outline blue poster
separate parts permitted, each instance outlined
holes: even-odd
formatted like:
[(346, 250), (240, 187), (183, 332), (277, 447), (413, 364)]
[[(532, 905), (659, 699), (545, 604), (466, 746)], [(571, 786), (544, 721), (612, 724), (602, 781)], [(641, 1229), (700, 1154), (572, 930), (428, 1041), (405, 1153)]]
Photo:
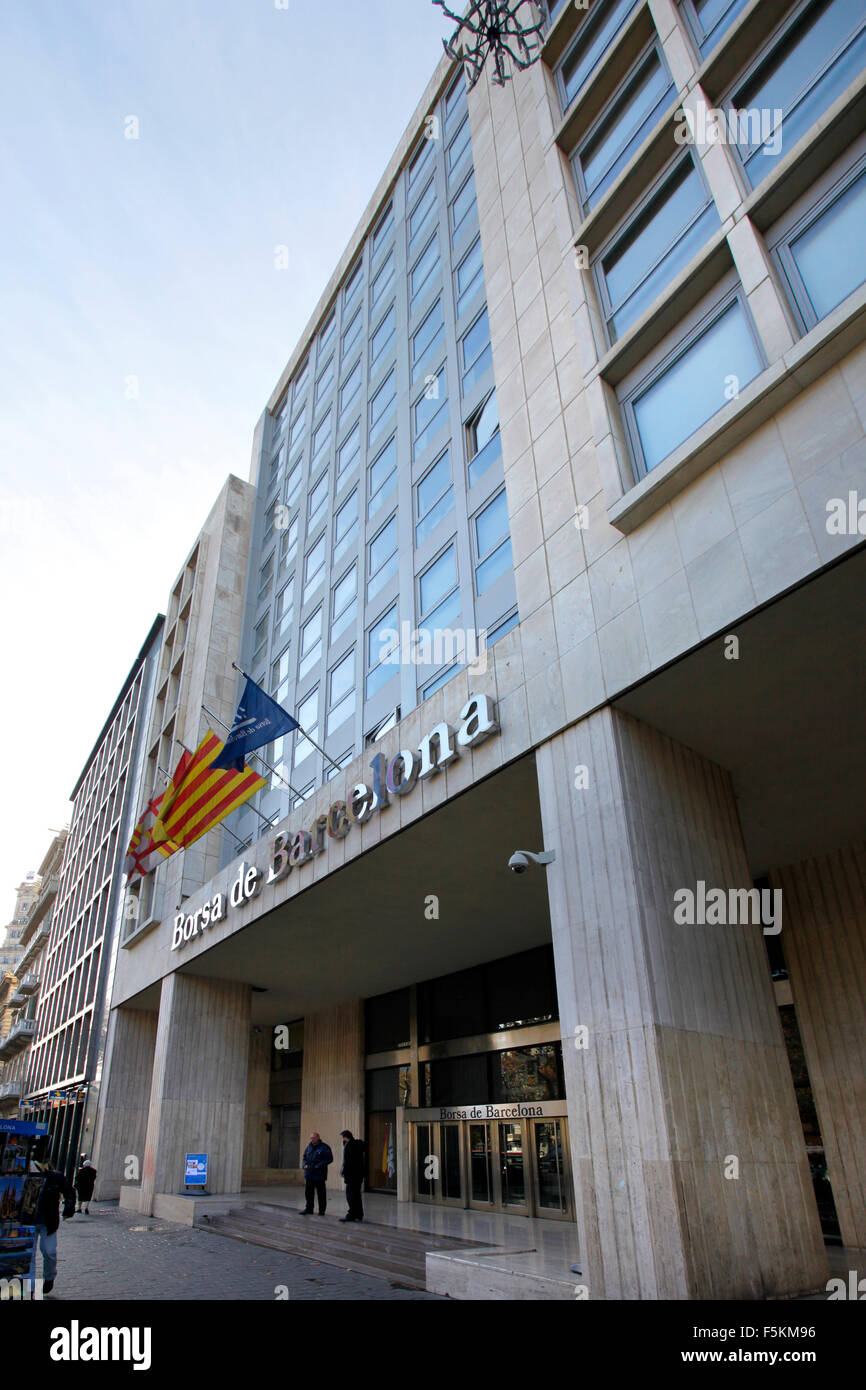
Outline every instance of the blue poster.
[(184, 1186), (206, 1186), (207, 1180), (207, 1172), (208, 1154), (187, 1154), (185, 1162), (185, 1173)]

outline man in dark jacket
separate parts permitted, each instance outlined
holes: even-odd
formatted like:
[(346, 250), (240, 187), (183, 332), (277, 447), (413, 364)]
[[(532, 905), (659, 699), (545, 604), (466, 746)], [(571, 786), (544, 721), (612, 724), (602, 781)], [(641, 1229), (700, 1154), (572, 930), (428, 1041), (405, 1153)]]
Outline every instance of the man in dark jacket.
[(320, 1134), (315, 1131), (310, 1134), (310, 1140), (304, 1152), (302, 1163), (305, 1185), (305, 1208), (299, 1214), (308, 1215), (313, 1213), (315, 1195), (318, 1201), (318, 1214), (324, 1216), (327, 1204), (326, 1187), (328, 1167), (333, 1161), (333, 1154), (331, 1149), (321, 1138)]
[(37, 1144), (34, 1148), (31, 1164), (31, 1171), (42, 1174), (44, 1179), (35, 1214), (36, 1233), (43, 1259), (43, 1293), (50, 1293), (54, 1285), (57, 1271), (57, 1233), (60, 1222), (60, 1201), (63, 1196), (63, 1220), (70, 1219), (75, 1213), (75, 1189), (63, 1173), (53, 1168), (47, 1158), (46, 1147)]
[(344, 1147), (341, 1171), (345, 1183), (348, 1208), (347, 1216), (341, 1218), (341, 1222), (362, 1222), (364, 1217), (361, 1193), (366, 1170), (365, 1155), (365, 1143), (361, 1140), (355, 1139), (351, 1131), (346, 1130), (341, 1132)]

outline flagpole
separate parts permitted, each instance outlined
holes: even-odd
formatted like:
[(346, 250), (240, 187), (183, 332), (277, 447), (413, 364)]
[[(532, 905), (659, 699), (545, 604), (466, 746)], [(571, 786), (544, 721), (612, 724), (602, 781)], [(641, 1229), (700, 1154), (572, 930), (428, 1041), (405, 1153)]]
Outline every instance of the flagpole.
[[(331, 765), (338, 772), (342, 770), (339, 765), (327, 753), (323, 748), (319, 745), (298, 725), (300, 731), (311, 745), (319, 751), (322, 755)], [(232, 667), (247, 679), (252, 680), (248, 673), (232, 661)]]
[[(233, 837), (240, 848), (246, 849), (246, 844), (231, 828), (224, 824), (224, 827)], [(157, 769), (170, 783), (171, 779), (169, 775), (161, 766), (157, 764)]]
[[(273, 822), (265, 817), (254, 805), (249, 807), (254, 811), (269, 829), (273, 828)], [(179, 739), (177, 741), (184, 750), (184, 751), (192, 754), (192, 750), (187, 749)], [(218, 822), (218, 824), (224, 824), (224, 822)], [(249, 805), (249, 801), (245, 804)], [(212, 828), (216, 828), (215, 824)]]
[[(297, 797), (301, 796), (283, 776), (263, 759), (258, 752), (253, 752), (248, 755), (255, 758), (270, 773), (275, 776)], [(206, 705), (202, 704), (201, 707), (207, 715), (229, 733), (231, 729), (217, 716)]]

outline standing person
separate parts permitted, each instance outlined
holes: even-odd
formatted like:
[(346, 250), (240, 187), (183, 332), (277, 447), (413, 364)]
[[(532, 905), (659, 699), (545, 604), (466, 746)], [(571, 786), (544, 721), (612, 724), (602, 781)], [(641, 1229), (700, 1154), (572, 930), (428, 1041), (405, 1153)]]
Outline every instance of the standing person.
[(47, 1135), (44, 1142), (36, 1142), (31, 1161), (31, 1171), (42, 1174), (44, 1178), (35, 1215), (36, 1232), (43, 1259), (43, 1293), (50, 1293), (54, 1286), (57, 1270), (57, 1232), (60, 1222), (60, 1200), (62, 1195), (64, 1202), (62, 1219), (66, 1220), (75, 1215), (75, 1189), (63, 1173), (53, 1168), (47, 1158)]
[(361, 1192), (366, 1170), (364, 1141), (355, 1139), (351, 1131), (345, 1130), (340, 1133), (343, 1140), (343, 1159), (340, 1171), (345, 1183), (348, 1208), (347, 1216), (340, 1218), (342, 1222), (361, 1222), (364, 1218)]
[(92, 1198), (97, 1174), (97, 1170), (88, 1159), (86, 1154), (80, 1154), (80, 1165), (75, 1176), (74, 1184), (78, 1197), (78, 1211), (89, 1215), (89, 1204)]
[(302, 1163), (305, 1185), (305, 1208), (300, 1210), (300, 1214), (306, 1215), (313, 1214), (314, 1196), (318, 1199), (318, 1215), (324, 1216), (327, 1203), (326, 1187), (328, 1167), (333, 1161), (332, 1149), (322, 1140), (318, 1132), (314, 1131), (304, 1152)]

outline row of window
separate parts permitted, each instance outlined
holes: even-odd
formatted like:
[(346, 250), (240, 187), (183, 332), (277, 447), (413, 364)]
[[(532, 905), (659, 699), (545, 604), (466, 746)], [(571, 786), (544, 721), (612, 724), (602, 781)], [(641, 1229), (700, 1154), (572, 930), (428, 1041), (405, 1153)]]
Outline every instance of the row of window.
[[(858, 0), (801, 0), (783, 19), (745, 71), (738, 76), (717, 104), (728, 113), (728, 138), (738, 152), (746, 180), (755, 189), (857, 75), (866, 61), (866, 11)], [(619, 386), (618, 392), (639, 474), (656, 466), (762, 371), (766, 362), (737, 278), (729, 275), (697, 308), (666, 352), (653, 354)], [(591, 268), (610, 346), (643, 315), (722, 226), (699, 159), (690, 144), (672, 157), (644, 191), (640, 200), (594, 252)], [(854, 231), (864, 203), (861, 163), (853, 159), (828, 190), (823, 180), (809, 201), (768, 231), (767, 244), (779, 267), (801, 325), (809, 329), (865, 280), (863, 241)], [(594, 207), (636, 154), (675, 93), (660, 42), (655, 38), (640, 53), (571, 156), (576, 185), (586, 211)], [(563, 95), (571, 100), (602, 52), (634, 7), (625, 0), (606, 0), (582, 26), (558, 73)], [(716, 41), (741, 6), (690, 3), (690, 22), (701, 25), (702, 42)]]

